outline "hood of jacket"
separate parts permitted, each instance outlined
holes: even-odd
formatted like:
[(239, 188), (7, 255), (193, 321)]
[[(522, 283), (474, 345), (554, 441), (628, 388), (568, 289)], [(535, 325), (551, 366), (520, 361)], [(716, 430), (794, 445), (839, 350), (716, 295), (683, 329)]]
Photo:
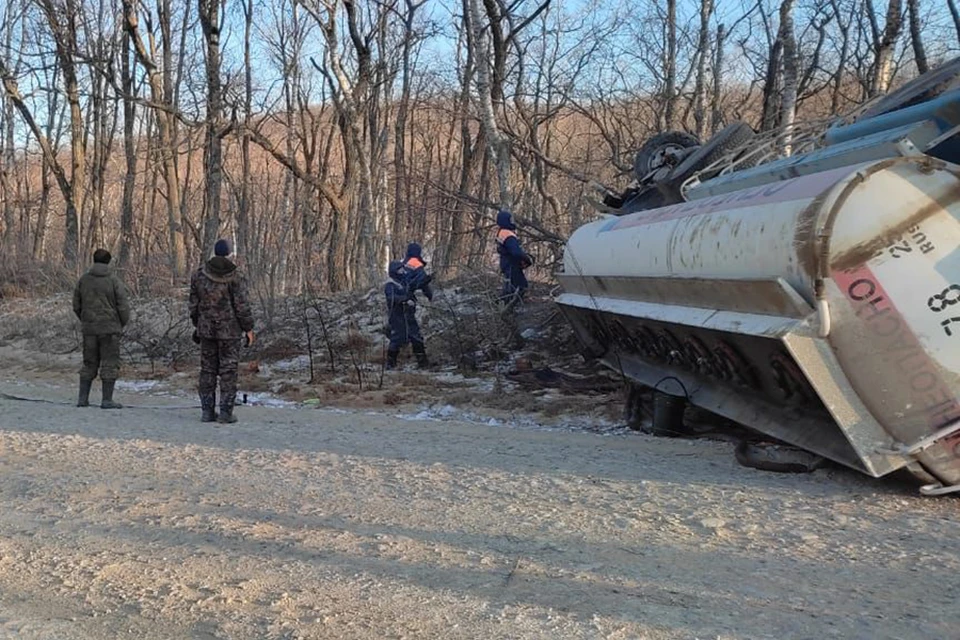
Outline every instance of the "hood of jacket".
[(496, 221), (499, 228), (514, 231), (516, 227), (513, 221), (511, 212), (504, 210), (500, 210), (497, 215)]
[(203, 270), (205, 274), (214, 281), (223, 282), (228, 282), (233, 279), (237, 269), (236, 265), (226, 257), (217, 256), (208, 260), (204, 266)]
[(98, 277), (105, 277), (110, 275), (109, 265), (102, 263), (94, 263), (88, 272), (90, 275)]
[(422, 249), (421, 245), (415, 242), (413, 242), (408, 245), (406, 253), (406, 258), (417, 258), (422, 260)]

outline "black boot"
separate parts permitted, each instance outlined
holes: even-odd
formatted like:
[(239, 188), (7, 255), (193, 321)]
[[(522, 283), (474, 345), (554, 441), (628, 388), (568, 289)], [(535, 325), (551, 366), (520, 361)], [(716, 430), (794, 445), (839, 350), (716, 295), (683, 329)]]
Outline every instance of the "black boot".
[(113, 396), (116, 380), (102, 380), (102, 396), (101, 409), (118, 409), (123, 408), (121, 404), (113, 400)]
[(233, 406), (223, 406), (223, 404), (220, 408), (220, 412), (217, 418), (217, 422), (223, 424), (232, 424), (238, 421), (237, 417), (233, 413)]
[(77, 407), (89, 407), (89, 397), (93, 381), (91, 380), (81, 378), (80, 380)]
[(412, 347), (417, 361), (418, 368), (425, 369), (429, 367), (430, 363), (425, 351), (425, 347), (423, 343), (413, 343)]
[(397, 361), (399, 353), (399, 350), (388, 350), (387, 353), (386, 365), (386, 369), (391, 370), (395, 369), (397, 365)]
[(207, 423), (216, 421), (217, 417), (217, 413), (215, 408), (216, 402), (215, 394), (201, 393), (200, 396), (202, 412), (201, 422)]

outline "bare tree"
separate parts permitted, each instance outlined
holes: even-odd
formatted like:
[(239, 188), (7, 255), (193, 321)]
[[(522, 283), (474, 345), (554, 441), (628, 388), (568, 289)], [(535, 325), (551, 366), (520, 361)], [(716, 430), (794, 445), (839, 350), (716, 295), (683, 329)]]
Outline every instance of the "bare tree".
[[(3, 196), (3, 212), (2, 217), (4, 225), (2, 240), (2, 248), (6, 256), (16, 256), (19, 250), (19, 244), (15, 239), (16, 223), (16, 203), (19, 198), (19, 193), (14, 184), (14, 173), (16, 169), (14, 138), (14, 103), (5, 94), (0, 104), (0, 192)], [(11, 2), (0, 15), (0, 36), (2, 40), (3, 52), (8, 55), (13, 52), (14, 34), (19, 23), (23, 23), (23, 3)], [(15, 76), (19, 68), (23, 51), (20, 46), (18, 58), (11, 63), (12, 72)]]
[(125, 33), (122, 42), (120, 54), (121, 58), (120, 72), (123, 95), (123, 113), (124, 155), (126, 167), (126, 173), (124, 177), (122, 194), (120, 247), (117, 264), (126, 269), (130, 264), (133, 244), (135, 237), (134, 194), (138, 163), (136, 152), (136, 141), (134, 137), (136, 114), (136, 105), (134, 99), (135, 90), (131, 58), (134, 54), (132, 40), (129, 33)]
[(957, 36), (957, 39), (960, 40), (960, 9), (959, 11), (955, 0), (947, 0), (947, 4), (950, 11), (953, 22)]
[(710, 55), (710, 40), (709, 21), (713, 11), (713, 0), (701, 0), (700, 15), (700, 26), (697, 50), (697, 68), (694, 95), (694, 115), (696, 134), (702, 139), (706, 132), (706, 113), (705, 109), (706, 93), (706, 72), (707, 60)]
[[(173, 99), (168, 65), (171, 59), (168, 52), (169, 38), (163, 37), (164, 66), (162, 71), (157, 62), (157, 54), (153, 30), (148, 24), (149, 46), (144, 40), (140, 32), (138, 15), (134, 0), (123, 0), (124, 26), (138, 61), (145, 70), (150, 88), (157, 126), (160, 161), (164, 179), (169, 249), (169, 267), (174, 280), (183, 276), (185, 269), (185, 243), (181, 218), (181, 202), (180, 185), (176, 162), (177, 151), (175, 134), (176, 106)], [(162, 31), (168, 35), (170, 27), (170, 0), (159, 0), (157, 9)]]
[(499, 90), (492, 83), (488, 52), (490, 48), (487, 37), (487, 23), (483, 18), (478, 6), (478, 0), (467, 0), (469, 25), (466, 30), (468, 35), (468, 46), (473, 50), (473, 58), (476, 68), (476, 103), (480, 116), (481, 123), (489, 150), (494, 159), (499, 195), (499, 206), (512, 209), (513, 201), (510, 185), (511, 154), (508, 140), (502, 134), (498, 125), (493, 103), (495, 92)]
[(723, 55), (725, 38), (726, 32), (724, 24), (720, 24), (717, 29), (716, 39), (712, 73), (713, 87), (711, 102), (711, 134), (715, 134), (719, 129), (721, 125), (723, 116), (721, 108), (722, 88), (722, 81), (724, 65), (724, 59)]
[(914, 53), (914, 59), (917, 67), (918, 73), (923, 74), (929, 71), (929, 66), (921, 32), (921, 25), (919, 13), (919, 0), (907, 0), (907, 7), (909, 19), (911, 42)]
[(799, 78), (796, 40), (794, 31), (793, 8), (793, 0), (783, 0), (779, 11), (780, 23), (780, 33), (779, 38), (783, 44), (783, 92), (781, 100), (780, 127), (784, 133), (782, 145), (784, 155), (790, 155), (791, 149), (792, 130), (796, 116), (798, 85)]
[(664, 126), (666, 130), (672, 130), (675, 126), (674, 122), (676, 105), (677, 42), (677, 5), (676, 0), (666, 0), (667, 9), (665, 26), (666, 36), (666, 47), (664, 63), (665, 84), (664, 89)]
[(873, 38), (874, 61), (872, 68), (872, 76), (868, 93), (872, 97), (886, 92), (892, 79), (894, 52), (903, 27), (902, 0), (889, 0), (886, 14), (885, 25), (881, 33), (873, 0), (865, 0), (866, 9)]
[[(55, 172), (66, 202), (66, 215), (63, 247), (66, 264), (77, 267), (80, 256), (80, 216), (83, 211), (86, 191), (86, 147), (85, 124), (82, 109), (76, 58), (78, 53), (77, 34), (79, 8), (76, 0), (62, 0), (62, 4), (56, 0), (38, 0), (54, 41), (56, 54), (63, 78), (65, 94), (70, 114), (71, 173), (68, 181), (64, 171)], [(22, 115), (28, 111), (22, 98), (13, 97), (16, 90), (15, 83), (12, 87), (11, 97), (21, 108)], [(44, 152), (52, 166), (55, 160), (51, 150)], [(39, 129), (28, 122), (28, 126), (38, 134)]]
[(205, 182), (203, 229), (201, 248), (203, 256), (210, 253), (219, 233), (221, 220), (220, 216), (223, 173), (222, 140), (225, 133), (222, 117), (223, 105), (221, 70), (220, 35), (221, 25), (219, 0), (198, 0), (199, 20), (203, 34), (205, 47), (206, 93), (204, 178)]

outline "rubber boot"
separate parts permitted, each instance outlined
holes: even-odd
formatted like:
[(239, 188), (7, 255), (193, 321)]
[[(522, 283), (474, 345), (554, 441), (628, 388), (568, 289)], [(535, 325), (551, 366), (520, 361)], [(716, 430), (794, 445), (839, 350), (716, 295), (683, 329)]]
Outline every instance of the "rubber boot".
[(77, 407), (89, 407), (89, 397), (93, 381), (81, 378), (80, 380), (78, 398)]
[(399, 356), (399, 350), (387, 350), (386, 370), (392, 370), (396, 369), (398, 356)]
[(102, 396), (101, 409), (118, 409), (123, 408), (121, 404), (113, 400), (113, 396), (116, 380), (102, 380)]
[(215, 395), (201, 394), (200, 396), (202, 412), (201, 422), (208, 423), (216, 421), (218, 416), (216, 411), (215, 404), (216, 399)]
[(429, 368), (430, 363), (425, 351), (425, 346), (421, 343), (413, 343), (413, 351), (415, 355), (418, 367), (418, 368), (423, 369)]
[(233, 413), (233, 407), (229, 406), (220, 406), (220, 412), (217, 418), (217, 422), (223, 424), (232, 424), (238, 421), (237, 417)]

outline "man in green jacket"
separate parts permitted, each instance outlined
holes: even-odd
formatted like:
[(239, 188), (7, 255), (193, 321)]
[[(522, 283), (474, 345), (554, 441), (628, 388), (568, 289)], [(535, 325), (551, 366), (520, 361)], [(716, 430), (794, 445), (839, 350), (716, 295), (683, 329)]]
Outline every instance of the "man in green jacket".
[(92, 383), (99, 373), (102, 381), (102, 396), (101, 409), (119, 409), (123, 406), (113, 400), (115, 384), (119, 374), (121, 334), (130, 317), (129, 301), (125, 286), (109, 268), (111, 257), (110, 252), (99, 248), (93, 255), (94, 264), (79, 280), (73, 295), (73, 311), (81, 321), (83, 338), (83, 364), (80, 374), (80, 385), (77, 407), (88, 407)]

